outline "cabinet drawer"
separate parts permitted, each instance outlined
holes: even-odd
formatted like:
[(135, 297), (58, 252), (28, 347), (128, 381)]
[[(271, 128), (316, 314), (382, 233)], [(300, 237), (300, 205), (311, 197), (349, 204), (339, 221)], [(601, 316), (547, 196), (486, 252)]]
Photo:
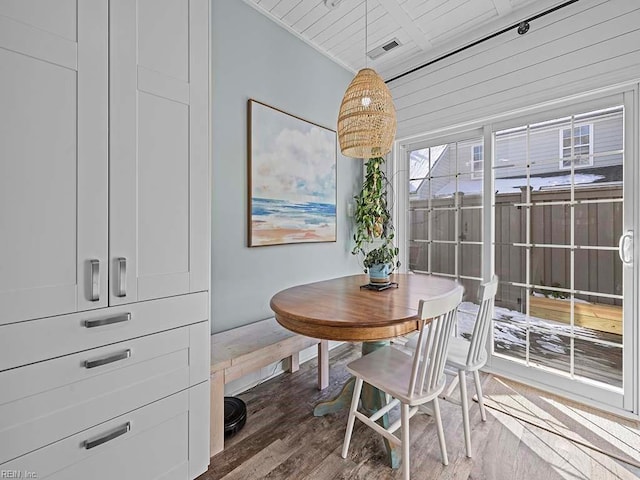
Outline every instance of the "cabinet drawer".
[(0, 464), (152, 402), (206, 380), (198, 367), (202, 353), (200, 338), (208, 339), (208, 322), (201, 323), (34, 364), (0, 373)]
[(28, 321), (0, 326), (0, 371), (73, 353), (206, 320), (208, 316), (207, 292), (192, 294), (73, 314)]
[(189, 424), (189, 391), (183, 391), (122, 416), (118, 417), (2, 465), (3, 471), (31, 472), (34, 478), (56, 480), (111, 480), (116, 479), (123, 480), (156, 479), (161, 478), (181, 480), (188, 478), (189, 456), (188, 448)]

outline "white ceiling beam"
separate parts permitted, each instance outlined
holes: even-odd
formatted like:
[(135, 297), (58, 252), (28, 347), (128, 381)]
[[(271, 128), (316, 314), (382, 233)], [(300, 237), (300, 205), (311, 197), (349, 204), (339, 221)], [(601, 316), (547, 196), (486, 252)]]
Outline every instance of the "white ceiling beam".
[(432, 48), (432, 44), (425, 34), (410, 17), (399, 3), (398, 0), (377, 0), (386, 11), (410, 37), (422, 50), (428, 50)]
[(496, 10), (499, 16), (503, 16), (511, 12), (513, 8), (511, 4), (510, 0), (492, 0)]

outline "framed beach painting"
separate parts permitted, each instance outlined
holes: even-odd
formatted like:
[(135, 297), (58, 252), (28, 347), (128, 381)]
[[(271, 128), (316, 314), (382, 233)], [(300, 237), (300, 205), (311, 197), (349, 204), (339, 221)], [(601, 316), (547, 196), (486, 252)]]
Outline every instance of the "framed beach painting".
[(249, 118), (248, 170), (249, 174), (249, 247), (298, 243), (325, 242), (336, 242), (336, 132), (251, 99), (248, 104)]

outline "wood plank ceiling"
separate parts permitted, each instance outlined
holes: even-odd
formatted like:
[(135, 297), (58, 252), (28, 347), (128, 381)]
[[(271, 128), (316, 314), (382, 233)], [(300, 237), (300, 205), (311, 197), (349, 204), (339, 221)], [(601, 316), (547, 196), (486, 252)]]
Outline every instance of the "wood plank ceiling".
[[(512, 25), (563, 2), (559, 0), (368, 0), (368, 52), (395, 39), (399, 40), (400, 45), (374, 60), (366, 58), (368, 66), (375, 68), (382, 77), (387, 79), (505, 27)], [(365, 66), (365, 4), (363, 0), (338, 0), (338, 5), (332, 9), (326, 6), (324, 0), (244, 0), (249, 4), (339, 63), (355, 72)], [(518, 35), (513, 31), (508, 34)]]

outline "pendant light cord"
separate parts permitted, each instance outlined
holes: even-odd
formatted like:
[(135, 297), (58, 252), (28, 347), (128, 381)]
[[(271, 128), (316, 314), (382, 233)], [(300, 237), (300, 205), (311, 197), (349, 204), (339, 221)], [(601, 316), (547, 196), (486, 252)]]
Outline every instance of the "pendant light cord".
[(365, 9), (365, 68), (369, 67), (368, 66), (368, 57), (367, 53), (368, 45), (368, 7), (367, 0), (364, 1)]

